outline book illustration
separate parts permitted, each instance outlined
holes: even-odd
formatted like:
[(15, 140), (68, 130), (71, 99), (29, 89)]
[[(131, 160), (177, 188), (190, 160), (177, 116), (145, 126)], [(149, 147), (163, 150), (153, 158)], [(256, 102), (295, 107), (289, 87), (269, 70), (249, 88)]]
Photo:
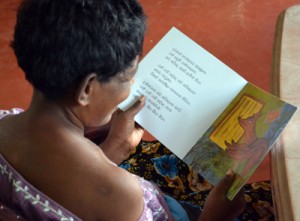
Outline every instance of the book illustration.
[[(219, 124), (213, 132), (210, 137), (212, 141), (213, 141), (226, 151), (230, 142), (235, 143), (241, 140), (243, 136), (246, 144), (250, 138), (251, 140), (252, 136), (249, 130), (254, 134), (255, 127), (255, 123), (263, 106), (264, 106), (264, 102), (259, 100), (251, 95), (245, 94), (241, 98), (226, 117)], [(245, 134), (245, 130), (248, 132)]]
[(222, 179), (228, 170), (232, 169), (236, 175), (236, 179), (227, 194), (228, 199), (232, 199), (254, 172), (272, 146), (280, 133), (276, 131), (282, 131), (295, 110), (295, 107), (285, 103), (266, 93), (250, 84), (247, 84), (237, 97), (231, 103), (216, 121), (198, 141), (191, 150), (184, 158), (183, 160), (198, 172), (204, 176), (208, 181), (215, 185)]
[(210, 139), (224, 149), (229, 157), (233, 159), (232, 170), (236, 172), (237, 168), (242, 168), (238, 175), (241, 177), (247, 177), (247, 174), (253, 166), (255, 166), (261, 157), (266, 152), (269, 145), (268, 141), (264, 138), (258, 138), (256, 131), (256, 124), (257, 120), (261, 117), (261, 111), (265, 103), (245, 93), (224, 119), (216, 128), (210, 137)]
[(235, 172), (241, 163), (245, 162), (245, 166), (239, 168), (242, 168), (238, 176), (246, 177), (248, 172), (258, 163), (260, 159), (268, 149), (269, 145), (268, 139), (264, 138), (258, 138), (256, 134), (256, 122), (261, 115), (260, 113), (257, 113), (252, 116), (244, 119), (240, 117), (238, 119), (240, 126), (243, 128), (244, 132), (242, 137), (242, 141), (235, 142), (234, 140), (229, 144), (225, 139), (225, 143), (227, 147), (226, 152), (228, 156), (234, 160), (232, 168)]

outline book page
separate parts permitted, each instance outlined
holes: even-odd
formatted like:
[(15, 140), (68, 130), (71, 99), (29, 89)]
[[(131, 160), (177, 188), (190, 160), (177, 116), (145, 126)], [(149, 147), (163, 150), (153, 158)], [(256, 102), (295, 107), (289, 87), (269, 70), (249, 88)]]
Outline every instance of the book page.
[(245, 87), (240, 92), (230, 103), (222, 113), (199, 140), (183, 160), (212, 184), (215, 185), (223, 178), (230, 168), (236, 175), (235, 180), (227, 192), (227, 197), (231, 200), (239, 191), (251, 176), (267, 154), (297, 109), (295, 106), (289, 104), (251, 84), (247, 83)]
[(217, 118), (231, 101), (245, 85), (247, 81), (185, 35), (175, 28), (172, 28), (163, 38), (146, 56), (140, 63), (130, 95), (127, 100), (118, 106), (123, 110), (127, 108), (141, 95), (146, 95), (146, 102), (145, 106), (140, 113), (136, 116), (135, 120), (175, 154), (182, 159)]

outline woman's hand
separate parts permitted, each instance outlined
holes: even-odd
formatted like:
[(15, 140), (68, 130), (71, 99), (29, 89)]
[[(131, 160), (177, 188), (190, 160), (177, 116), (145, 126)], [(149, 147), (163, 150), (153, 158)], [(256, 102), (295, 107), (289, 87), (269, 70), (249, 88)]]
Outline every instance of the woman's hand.
[(144, 129), (139, 126), (134, 120), (135, 115), (144, 107), (145, 101), (145, 97), (141, 96), (135, 104), (125, 111), (118, 110), (112, 115), (110, 130), (108, 136), (100, 146), (101, 148), (108, 158), (117, 164), (119, 164), (124, 160), (128, 158), (128, 157), (139, 143), (142, 138), (144, 131)]
[(199, 221), (233, 221), (238, 215), (242, 213), (246, 204), (244, 193), (242, 190), (238, 193), (232, 201), (228, 200), (226, 197), (226, 193), (229, 188), (233, 182), (235, 177), (231, 169), (227, 174), (218, 184), (218, 185), (213, 188), (208, 197), (205, 203), (203, 211), (200, 216)]

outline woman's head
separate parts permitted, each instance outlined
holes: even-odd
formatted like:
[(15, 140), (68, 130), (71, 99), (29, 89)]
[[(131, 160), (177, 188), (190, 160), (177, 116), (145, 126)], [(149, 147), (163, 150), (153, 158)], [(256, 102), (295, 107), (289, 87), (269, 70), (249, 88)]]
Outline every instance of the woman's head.
[(17, 20), (12, 46), (15, 52), (20, 67), (24, 70), (27, 79), (36, 89), (40, 91), (49, 99), (57, 99), (64, 96), (72, 87), (77, 87), (86, 76), (92, 73), (96, 73), (97, 79), (101, 82), (107, 82), (121, 72), (125, 71), (132, 63), (136, 56), (141, 53), (145, 28), (145, 15), (139, 3), (135, 0), (24, 0), (18, 11)]

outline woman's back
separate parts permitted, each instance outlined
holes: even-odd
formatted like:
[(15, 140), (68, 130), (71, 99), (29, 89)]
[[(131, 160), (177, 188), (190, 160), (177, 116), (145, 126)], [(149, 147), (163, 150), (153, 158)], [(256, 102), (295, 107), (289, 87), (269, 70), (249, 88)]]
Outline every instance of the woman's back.
[[(102, 216), (97, 218), (108, 220), (126, 220), (136, 219), (141, 215), (143, 208), (143, 199), (141, 187), (135, 178), (126, 172), (116, 166), (106, 158), (100, 148), (87, 139), (82, 136), (78, 136), (77, 132), (69, 129), (56, 127), (56, 123), (54, 118), (44, 121), (40, 124), (38, 115), (33, 122), (25, 112), (15, 116), (9, 116), (0, 121), (0, 151), (4, 158), (27, 180), (34, 186), (63, 206), (85, 220), (96, 220), (98, 214)], [(42, 115), (39, 119), (43, 119)]]

